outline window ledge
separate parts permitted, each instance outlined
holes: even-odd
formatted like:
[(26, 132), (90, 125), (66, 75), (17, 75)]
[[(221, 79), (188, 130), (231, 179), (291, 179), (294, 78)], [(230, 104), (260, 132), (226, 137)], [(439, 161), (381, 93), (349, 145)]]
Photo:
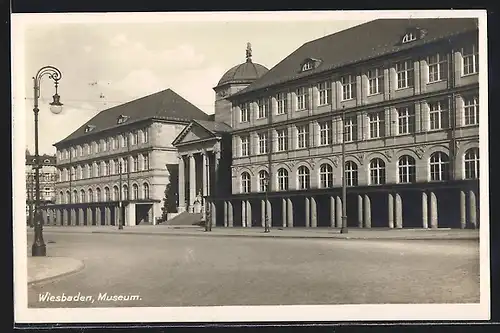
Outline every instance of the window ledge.
[(406, 86), (408, 87), (404, 87), (398, 88), (400, 87), (395, 88), (395, 91), (401, 91), (409, 89), (413, 89), (415, 87), (413, 86)]
[(368, 93), (367, 96), (368, 97), (373, 97), (378, 95), (382, 95), (384, 93), (380, 92), (376, 92), (378, 93), (371, 93), (373, 94)]
[(477, 75), (480, 73), (478, 72), (473, 72), (475, 73), (464, 74), (462, 73), (461, 77), (468, 77), (472, 76)]
[(429, 81), (426, 83), (429, 85), (434, 84), (442, 82), (446, 82), (448, 80), (446, 79), (439, 79), (441, 80), (431, 81), (433, 82)]

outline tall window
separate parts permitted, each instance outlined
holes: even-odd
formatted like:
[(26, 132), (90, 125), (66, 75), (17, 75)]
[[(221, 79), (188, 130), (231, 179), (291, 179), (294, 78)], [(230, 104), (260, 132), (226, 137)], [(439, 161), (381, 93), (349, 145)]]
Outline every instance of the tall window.
[(131, 144), (133, 145), (137, 145), (139, 141), (138, 138), (138, 131), (134, 131), (132, 134), (131, 139), (132, 137), (132, 141)]
[(474, 179), (479, 178), (479, 149), (477, 148), (472, 148), (467, 150), (464, 156), (464, 163), (465, 179)]
[(355, 98), (355, 90), (356, 88), (355, 83), (356, 77), (352, 75), (348, 75), (341, 78), (342, 92), (342, 100), (347, 100)]
[(324, 121), (319, 123), (319, 145), (323, 146), (326, 145), (330, 145), (332, 142), (332, 129), (331, 122), (329, 121)]
[(73, 203), (78, 203), (78, 194), (76, 190), (74, 190), (73, 193), (73, 198), (72, 196)]
[(105, 176), (110, 175), (110, 165), (109, 161), (106, 161), (104, 165), (105, 166), (105, 170), (104, 174)]
[(276, 129), (277, 137), (277, 151), (281, 152), (284, 151), (288, 150), (288, 129), (286, 128)]
[(98, 163), (97, 162), (94, 166), (95, 170), (95, 177), (100, 177), (101, 175), (101, 169)]
[(251, 189), (251, 181), (250, 174), (247, 172), (243, 172), (241, 175), (241, 192), (244, 193), (249, 193)]
[(330, 96), (331, 82), (329, 81), (326, 81), (319, 83), (318, 87), (319, 93), (319, 105), (326, 105), (330, 103)]
[(369, 129), (370, 137), (371, 139), (383, 137), (385, 133), (385, 122), (384, 118), (385, 116), (384, 112), (373, 112), (375, 113), (371, 113), (368, 115), (369, 123)]
[(249, 136), (240, 136), (241, 146), (241, 156), (248, 156), (249, 154)]
[(94, 177), (93, 166), (90, 164), (87, 165), (87, 170), (88, 178), (90, 178)]
[(285, 114), (287, 110), (287, 94), (285, 93), (280, 93), (278, 94), (277, 95), (277, 113), (278, 115), (283, 114)]
[(113, 138), (112, 139), (112, 143), (113, 149), (118, 149), (119, 147), (119, 137), (115, 137)]
[(258, 101), (258, 118), (267, 118), (269, 109), (269, 99), (265, 98)]
[(99, 202), (102, 200), (101, 193), (101, 189), (98, 187), (96, 190), (96, 201)]
[(120, 199), (119, 194), (119, 188), (116, 186), (114, 186), (113, 189), (113, 199), (114, 201), (118, 201)]
[(138, 156), (133, 156), (133, 170), (130, 171), (135, 172), (137, 172), (139, 169), (139, 161)]
[(143, 170), (149, 170), (150, 166), (149, 157), (149, 153), (145, 153), (144, 155), (143, 153)]
[(240, 105), (240, 122), (248, 122), (249, 120), (249, 107), (248, 103), (244, 103)]
[(305, 124), (303, 125), (299, 125), (295, 128), (297, 128), (297, 148), (307, 148), (309, 145), (309, 124)]
[(310, 173), (309, 169), (305, 166), (300, 166), (298, 169), (298, 189), (302, 190), (305, 189), (309, 189), (310, 187)]
[(129, 192), (128, 191), (128, 187), (127, 185), (123, 185), (122, 190), (122, 197), (124, 201), (128, 200), (129, 195), (128, 197)]
[(266, 132), (262, 132), (258, 134), (258, 138), (259, 154), (266, 154), (268, 151), (268, 133)]
[(95, 153), (99, 153), (101, 151), (100, 147), (101, 148), (99, 143), (98, 142), (94, 142), (94, 146), (95, 150), (94, 148)]
[(147, 143), (149, 140), (149, 129), (147, 128), (146, 127), (143, 131), (143, 143)]
[(80, 202), (83, 203), (87, 200), (85, 200), (86, 198), (85, 191), (82, 189), (80, 192)]
[(407, 60), (397, 63), (396, 62), (397, 84), (397, 88), (400, 89), (406, 88), (413, 87), (414, 83), (414, 68), (413, 61), (409, 60)]
[(88, 202), (92, 202), (94, 201), (94, 197), (92, 189), (88, 189)]
[(449, 179), (449, 159), (448, 155), (442, 152), (436, 152), (431, 155), (430, 160), (430, 175), (431, 181), (443, 181)]
[(101, 139), (102, 151), (104, 152), (108, 150), (108, 144), (107, 140), (103, 139), (102, 141)]
[(398, 134), (402, 135), (405, 134), (409, 134), (414, 133), (415, 129), (415, 113), (414, 106), (408, 106), (404, 107), (401, 107), (397, 109), (398, 115)]
[(122, 173), (128, 173), (129, 167), (129, 161), (128, 157), (127, 157), (123, 159), (122, 169)]
[(86, 154), (91, 154), (91, 145), (87, 144), (86, 145), (85, 143), (84, 148)]
[(448, 110), (447, 101), (437, 101), (435, 102), (429, 103), (430, 113), (430, 130), (437, 130), (441, 129), (448, 128), (449, 124), (449, 118), (448, 120), (449, 115)]
[(71, 195), (69, 191), (66, 191), (66, 203), (71, 203)]
[(370, 161), (369, 170), (370, 168), (370, 185), (380, 185), (385, 184), (386, 180), (385, 171), (385, 164), (383, 160), (379, 158), (375, 158)]
[(297, 110), (304, 110), (307, 108), (308, 92), (308, 88), (304, 87), (299, 87), (296, 92), (297, 98)]
[(83, 156), (83, 151), (82, 146), (78, 145), (77, 150), (78, 152), (78, 156)]
[(428, 57), (428, 66), (429, 74), (428, 78), (430, 83), (439, 81), (447, 79), (447, 56), (444, 54), (438, 54)]
[(412, 156), (404, 155), (399, 158), (398, 165), (399, 183), (414, 183), (416, 180), (416, 165), (415, 160)]
[(356, 163), (352, 161), (347, 161), (345, 164), (345, 170), (344, 174), (346, 183), (346, 186), (357, 186), (358, 184), (358, 167)]
[(476, 96), (472, 96), (468, 97), (464, 97), (464, 124), (467, 125), (477, 125), (479, 122), (479, 108), (478, 97)]
[(270, 181), (268, 172), (264, 170), (261, 170), (258, 175), (259, 179), (259, 191), (264, 192), (268, 191), (268, 189), (269, 181)]
[(145, 199), (149, 199), (149, 185), (147, 183), (143, 183), (143, 198)]
[(288, 172), (286, 169), (282, 168), (281, 167), (278, 171), (278, 188), (280, 191), (284, 191), (288, 190)]
[(333, 167), (329, 164), (325, 163), (320, 166), (320, 187), (323, 188), (328, 188), (333, 187)]
[(367, 74), (369, 83), (369, 93), (370, 95), (382, 93), (383, 91), (384, 77), (384, 73), (382, 69), (377, 68), (375, 69), (369, 70)]
[(345, 118), (344, 131), (344, 136), (345, 142), (351, 142), (355, 140), (357, 136), (357, 120), (355, 116), (350, 116), (352, 117), (347, 117)]
[(139, 197), (139, 188), (137, 184), (133, 184), (132, 187), (132, 200), (137, 200)]
[(110, 201), (110, 189), (107, 187), (105, 187), (104, 192), (104, 201)]
[(462, 49), (463, 67), (463, 75), (465, 75), (474, 74), (479, 72), (479, 56), (477, 46), (474, 44)]

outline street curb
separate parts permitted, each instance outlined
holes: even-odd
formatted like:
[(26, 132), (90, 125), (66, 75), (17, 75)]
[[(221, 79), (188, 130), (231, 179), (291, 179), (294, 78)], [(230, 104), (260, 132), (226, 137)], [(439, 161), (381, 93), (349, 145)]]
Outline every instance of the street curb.
[[(66, 272), (52, 276), (28, 282), (28, 287), (38, 284), (51, 281), (60, 278), (75, 274), (82, 271), (85, 267), (84, 261), (80, 260), (80, 265), (76, 268)], [(77, 260), (79, 259), (74, 259)]]
[(158, 233), (136, 232), (125, 232), (123, 233), (107, 231), (92, 231), (92, 233), (99, 234), (130, 235), (139, 235), (162, 236), (173, 236), (196, 237), (236, 237), (259, 238), (271, 238), (275, 239), (279, 238), (288, 239), (314, 239), (337, 240), (475, 240), (479, 241), (479, 237), (448, 237), (450, 238), (442, 237), (372, 237), (352, 236), (340, 237), (332, 235), (331, 237), (325, 236), (298, 236), (280, 235), (282, 236), (274, 235), (244, 235), (212, 234), (203, 233), (201, 234), (168, 233)]

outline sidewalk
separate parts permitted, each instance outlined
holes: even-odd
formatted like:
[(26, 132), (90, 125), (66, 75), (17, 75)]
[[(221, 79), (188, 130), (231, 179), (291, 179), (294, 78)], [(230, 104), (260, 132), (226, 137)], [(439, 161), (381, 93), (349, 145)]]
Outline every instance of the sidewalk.
[(327, 238), (342, 239), (402, 239), (406, 240), (435, 239), (445, 240), (462, 239), (479, 240), (479, 230), (461, 229), (400, 229), (378, 228), (366, 229), (350, 228), (346, 234), (341, 234), (340, 229), (323, 227), (313, 228), (273, 228), (270, 233), (264, 233), (262, 228), (258, 227), (248, 228), (234, 227), (230, 228), (218, 227), (214, 227), (211, 232), (205, 232), (203, 227), (195, 226), (190, 226), (144, 225), (144, 226), (125, 227), (121, 230), (114, 226), (47, 226), (43, 229), (47, 232), (62, 233), (81, 233), (114, 234), (118, 235), (123, 234), (178, 236), (205, 237), (262, 237), (285, 238), (318, 238), (323, 239)]
[(84, 263), (81, 261), (76, 259), (64, 257), (35, 257), (29, 256), (27, 261), (28, 267), (28, 285), (41, 282), (68, 275), (79, 271), (84, 268)]

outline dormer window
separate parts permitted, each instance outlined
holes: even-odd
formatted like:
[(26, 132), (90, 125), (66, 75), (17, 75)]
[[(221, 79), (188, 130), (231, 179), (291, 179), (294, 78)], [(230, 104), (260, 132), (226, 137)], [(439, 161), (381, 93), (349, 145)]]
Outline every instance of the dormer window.
[(300, 70), (302, 72), (314, 69), (319, 65), (321, 61), (318, 59), (311, 58), (307, 58), (302, 62)]
[(87, 125), (85, 128), (85, 133), (91, 132), (91, 131), (95, 129), (95, 126), (93, 125)]
[(121, 124), (127, 121), (129, 118), (128, 116), (120, 115), (117, 120), (117, 124)]
[(401, 40), (401, 44), (404, 44), (412, 42), (423, 38), (426, 34), (426, 30), (418, 28), (409, 28), (411, 29), (407, 29), (404, 35)]
[(306, 62), (302, 67), (302, 71), (306, 71), (312, 69), (313, 67), (313, 66), (312, 62)]
[(408, 32), (403, 38), (402, 42), (403, 44), (406, 43), (413, 41), (415, 41), (417, 39), (416, 35), (412, 32)]

